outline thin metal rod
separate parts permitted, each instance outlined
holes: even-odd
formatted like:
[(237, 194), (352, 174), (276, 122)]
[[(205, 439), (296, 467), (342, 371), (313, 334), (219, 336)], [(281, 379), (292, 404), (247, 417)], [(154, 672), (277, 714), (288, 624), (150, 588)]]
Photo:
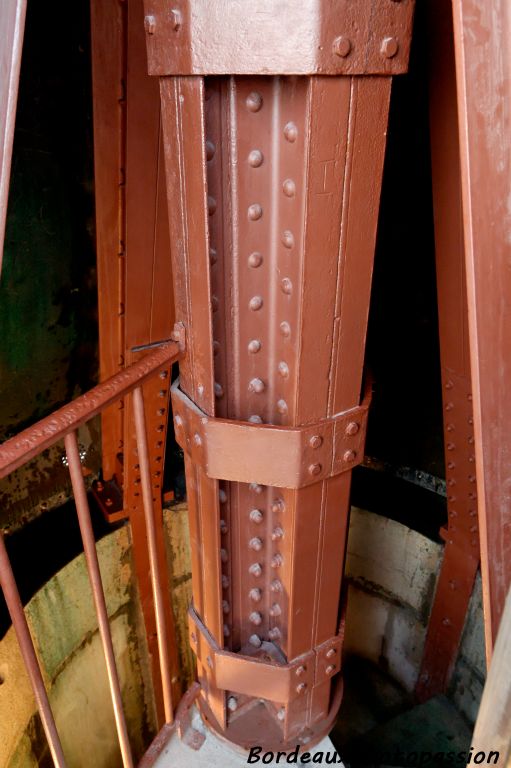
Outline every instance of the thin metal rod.
[(116, 665), (108, 616), (92, 525), (80, 460), (76, 432), (65, 435), (64, 440), (75, 501), (86, 561), (104, 653), (117, 730), (124, 768), (134, 768), (122, 702), (119, 679)]
[(162, 682), (165, 718), (168, 723), (173, 723), (173, 715), (172, 696), (168, 639), (165, 620), (163, 595), (159, 572), (155, 521), (153, 515), (153, 496), (149, 464), (145, 413), (142, 389), (138, 387), (133, 390), (133, 405), (139, 466), (140, 472), (143, 506), (147, 536), (150, 571), (153, 595), (158, 643), (161, 678)]
[(181, 356), (179, 345), (174, 342), (170, 342), (150, 352), (141, 359), (56, 411), (2, 444), (0, 448), (0, 478), (4, 477), (89, 420), (151, 376), (160, 368), (166, 368)]
[(54, 764), (58, 768), (66, 768), (66, 763), (49, 701), (27, 621), (10, 562), (5, 546), (3, 534), (0, 530), (0, 583), (10, 615), (33, 691)]

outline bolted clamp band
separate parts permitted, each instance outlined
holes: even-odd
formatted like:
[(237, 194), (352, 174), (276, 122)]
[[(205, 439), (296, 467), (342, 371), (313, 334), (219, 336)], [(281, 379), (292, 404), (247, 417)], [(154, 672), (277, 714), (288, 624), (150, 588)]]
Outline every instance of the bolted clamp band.
[(351, 469), (362, 462), (370, 393), (367, 392), (362, 405), (310, 425), (297, 427), (286, 427), (222, 419), (207, 416), (181, 391), (178, 379), (172, 387), (172, 401), (176, 441), (194, 462), (201, 466), (210, 478), (222, 480), (296, 489), (304, 487)]
[(308, 692), (317, 685), (320, 685), (340, 671), (341, 651), (341, 635), (335, 636), (303, 655), (286, 664), (280, 664), (252, 656), (247, 656), (220, 649), (198, 616), (193, 607), (189, 608), (189, 636), (192, 649), (201, 663), (207, 677), (219, 689), (283, 704), (287, 704)]

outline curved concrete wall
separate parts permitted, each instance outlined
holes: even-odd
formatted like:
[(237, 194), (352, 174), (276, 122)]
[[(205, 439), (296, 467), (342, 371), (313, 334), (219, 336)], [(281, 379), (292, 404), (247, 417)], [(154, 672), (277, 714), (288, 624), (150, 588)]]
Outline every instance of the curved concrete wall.
[[(354, 508), (352, 512), (346, 570), (350, 582), (345, 650), (383, 665), (405, 689), (412, 691), (418, 676), (428, 618), (443, 551), (442, 546), (387, 518)], [(120, 762), (103, 658), (83, 556), (72, 561), (42, 588), (27, 606), (27, 613), (50, 693), (50, 697), (70, 768), (111, 768)], [(136, 629), (140, 621), (137, 598), (133, 591), (129, 527), (121, 528), (99, 541), (98, 548), (130, 734), (135, 753), (139, 757), (153, 732), (154, 716), (144, 647), (138, 642)], [(28, 768), (45, 765), (45, 741), (35, 710), (34, 702), (12, 629), (0, 643), (0, 768)], [(472, 599), (451, 692), (458, 707), (470, 720), (474, 721), (484, 681), (484, 648), (479, 581)], [(166, 514), (173, 596), (184, 675), (190, 677), (191, 660), (186, 641), (186, 610), (190, 595), (190, 564), (185, 505), (181, 505)]]

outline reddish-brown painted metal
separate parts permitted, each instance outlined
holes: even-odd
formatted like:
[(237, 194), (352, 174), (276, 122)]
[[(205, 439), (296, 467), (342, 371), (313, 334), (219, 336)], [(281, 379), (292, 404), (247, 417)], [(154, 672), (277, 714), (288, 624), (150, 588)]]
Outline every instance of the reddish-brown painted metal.
[(26, 0), (11, 0), (0, 5), (0, 274), (2, 265), (5, 228), (7, 209), (14, 130), (24, 30), (26, 10)]
[(349, 0), (305, 0), (293, 4), (271, 0), (260, 0), (250, 8), (241, 0), (218, 0), (213, 4), (205, 0), (180, 0), (170, 8), (166, 0), (145, 0), (145, 24), (147, 35), (150, 73), (156, 75), (247, 75), (380, 74), (393, 75), (406, 71), (410, 46), (413, 11), (413, 0), (358, 0), (355, 4)]
[(464, 258), (455, 66), (451, 6), (440, 0), (436, 0), (429, 5), (430, 81), (430, 109), (436, 264), (444, 418), (444, 438), (447, 490), (448, 526), (442, 533), (445, 540), (444, 556), (429, 622), (421, 670), (416, 691), (419, 699), (423, 700), (446, 690), (456, 662), (467, 611), (479, 563), (479, 537), (477, 519), (477, 489), (476, 485), (466, 285)]
[[(98, 2), (92, 1), (96, 174), (96, 207), (100, 336), (100, 368), (102, 378), (109, 376), (120, 366), (133, 364), (142, 354), (134, 349), (170, 339), (174, 320), (169, 233), (164, 172), (158, 82), (147, 75), (142, 0)], [(118, 404), (102, 416), (102, 464), (105, 483), (93, 489), (108, 519), (113, 521), (123, 515), (129, 517), (133, 534), (134, 559), (151, 659), (159, 723), (165, 722), (164, 695), (159, 683), (162, 671), (158, 661), (157, 625), (149, 572), (149, 555), (145, 540), (145, 529), (132, 403), (129, 396), (127, 402)], [(153, 491), (153, 510), (156, 521), (162, 517), (162, 480), (168, 413), (170, 367), (144, 385), (150, 466)], [(170, 658), (175, 697), (180, 696), (176, 649), (170, 649)], [(169, 604), (165, 602), (165, 619), (169, 636), (173, 634), (173, 619)], [(164, 557), (164, 544), (161, 529), (157, 524), (156, 531), (160, 563)], [(111, 505), (102, 504), (106, 489), (113, 492), (107, 496)]]
[[(184, 447), (192, 545), (194, 610), (189, 630), (197, 652), (200, 710), (211, 726), (231, 741), (247, 747), (253, 737), (275, 747), (321, 737), (336, 713), (340, 695), (332, 698), (332, 679), (340, 668), (339, 603), (349, 504), (350, 466), (362, 449), (363, 425), (360, 408), (364, 348), (390, 91), (390, 77), (261, 77), (269, 70), (265, 52), (271, 48), (279, 60), (278, 72), (293, 73), (296, 50), (278, 13), (272, 35), (234, 67), (224, 37), (217, 38), (212, 56), (194, 65), (196, 25), (206, 21), (188, 16), (184, 3), (167, 17), (182, 13), (175, 31), (166, 21), (158, 44), (160, 8), (150, 0), (145, 6), (150, 70), (161, 74), (161, 94), (173, 260), (176, 314), (186, 327), (187, 347), (180, 368), (180, 393), (174, 395), (176, 435)], [(373, 35), (382, 35), (379, 56), (385, 58), (383, 28), (391, 13), (411, 17), (411, 4), (364, 3), (356, 10), (366, 54), (353, 65), (361, 75), (371, 70)], [(315, 6), (315, 23), (333, 33), (331, 7)], [(169, 61), (175, 32), (190, 46), (188, 54)], [(246, 26), (234, 25), (237, 34), (258, 23), (251, 7)], [(288, 7), (289, 18), (313, 12), (307, 3), (305, 10)], [(246, 70), (250, 77), (216, 76)], [(224, 11), (236, 21), (236, 3)], [(341, 24), (352, 18), (344, 7)], [(215, 77), (190, 76), (199, 70)], [(297, 47), (308, 45), (305, 34)]]
[(123, 709), (120, 684), (115, 658), (109, 620), (92, 525), (80, 459), (76, 432), (71, 432), (65, 436), (64, 441), (80, 530), (84, 548), (84, 552), (104, 653), (115, 720), (124, 768), (133, 768), (134, 764), (130, 746), (126, 723)]
[[(87, 567), (103, 646), (123, 765), (131, 768), (133, 762), (130, 748), (101, 577), (77, 443), (76, 428), (135, 389), (137, 441), (142, 472), (146, 529), (144, 534), (149, 543), (149, 577), (154, 589), (157, 618), (158, 639), (161, 645), (163, 679), (159, 682), (165, 693), (166, 714), (168, 721), (172, 722), (173, 712), (170, 678), (172, 649), (176, 647), (171, 634), (165, 634), (162, 605), (164, 594), (163, 584), (168, 584), (162, 561), (158, 562), (157, 539), (151, 509), (153, 505), (151, 483), (148, 472), (149, 461), (142, 391), (143, 382), (175, 362), (183, 351), (183, 341), (165, 344), (152, 351), (141, 361), (122, 371), (0, 446), (0, 476), (3, 477), (48, 447), (64, 439)], [(60, 768), (65, 768), (65, 760), (25, 615), (5, 546), (2, 532), (0, 530), (0, 583), (19, 643), (54, 762)], [(164, 529), (161, 516), (157, 527)]]
[(511, 506), (509, 502), (511, 483), (511, 424), (508, 389), (511, 372), (511, 238), (511, 198), (509, 191), (511, 172), (510, 136), (511, 130), (511, 15), (508, 0), (492, 0), (482, 4), (473, 0), (453, 0), (459, 124), (465, 253), (468, 294), (468, 305), (479, 520), (487, 653), (490, 658), (511, 580)]
[(0, 584), (12, 621), (24, 663), (31, 683), (52, 759), (56, 768), (66, 768), (66, 763), (53, 715), (46, 691), (31, 635), (15, 579), (5, 546), (3, 532), (0, 531)]

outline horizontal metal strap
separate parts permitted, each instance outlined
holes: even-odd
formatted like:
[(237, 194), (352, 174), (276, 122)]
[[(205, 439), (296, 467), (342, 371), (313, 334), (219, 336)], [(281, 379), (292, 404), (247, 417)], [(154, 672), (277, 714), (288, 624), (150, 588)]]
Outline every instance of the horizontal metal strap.
[(209, 478), (295, 489), (304, 487), (351, 469), (362, 461), (370, 396), (367, 394), (362, 405), (310, 425), (298, 427), (286, 427), (208, 417), (179, 388), (177, 380), (172, 387), (172, 401), (176, 440), (193, 461), (201, 466)]
[(335, 636), (303, 655), (286, 664), (280, 664), (253, 656), (248, 656), (220, 649), (200, 619), (192, 606), (189, 610), (189, 634), (191, 646), (206, 675), (218, 689), (284, 704), (289, 703), (332, 677), (340, 670), (341, 652), (341, 636)]
[(144, 0), (146, 37), (149, 75), (220, 75), (224, 74), (259, 75), (364, 75), (368, 74), (395, 75), (406, 71), (409, 57), (414, 6), (414, 0), (307, 0), (261, 0), (251, 3), (228, 0), (181, 0), (173, 7), (165, 0)]

